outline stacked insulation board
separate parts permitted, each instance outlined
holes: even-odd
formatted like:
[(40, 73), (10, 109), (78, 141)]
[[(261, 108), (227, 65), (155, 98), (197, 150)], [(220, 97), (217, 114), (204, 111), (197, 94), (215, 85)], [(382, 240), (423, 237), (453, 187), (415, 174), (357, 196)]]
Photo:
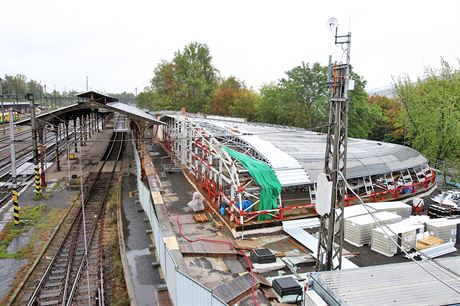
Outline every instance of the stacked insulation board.
[(376, 212), (376, 210), (368, 206), (367, 209), (362, 204), (359, 204), (355, 205), (344, 207), (344, 218), (350, 218), (356, 216), (368, 214), (368, 211), (372, 212)]
[(384, 211), (395, 213), (399, 215), (404, 219), (404, 218), (408, 218), (412, 213), (412, 207), (409, 205), (399, 201), (394, 201), (392, 202), (382, 202), (368, 203), (368, 207), (372, 208), (373, 209), (377, 212)]
[[(372, 228), (373, 229), (378, 226), (377, 222), (370, 214), (365, 215), (357, 216), (349, 218), (345, 218), (344, 227), (344, 239), (349, 243), (355, 246), (360, 247), (364, 245), (369, 244), (371, 241)], [(383, 223), (388, 224), (395, 223), (401, 221), (401, 216), (393, 213), (382, 211), (384, 212), (380, 212), (374, 213), (374, 216)]]
[(377, 227), (372, 230), (371, 247), (372, 250), (384, 255), (390, 257), (398, 253), (399, 249), (395, 243), (396, 242), (406, 251), (416, 248), (416, 239), (417, 233), (424, 230), (424, 224), (411, 224), (408, 222), (403, 221), (401, 222), (388, 225), (388, 228), (381, 228)]
[(444, 218), (440, 219), (433, 219), (427, 222), (426, 223), (426, 228), (430, 233), (432, 235), (443, 240), (443, 242), (455, 242), (456, 240), (457, 228), (457, 224), (460, 223), (460, 219), (449, 219)]

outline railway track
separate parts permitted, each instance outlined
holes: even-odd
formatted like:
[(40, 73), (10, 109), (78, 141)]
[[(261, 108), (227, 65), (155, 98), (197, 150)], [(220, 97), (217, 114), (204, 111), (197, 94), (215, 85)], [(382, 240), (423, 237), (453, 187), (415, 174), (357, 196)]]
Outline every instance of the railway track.
[[(0, 207), (6, 204), (11, 198), (11, 186), (7, 183), (11, 183), (11, 165), (10, 156), (8, 156), (0, 159), (0, 182), (4, 185), (0, 187)], [(17, 167), (19, 167), (27, 162), (33, 162), (33, 153), (31, 150), (30, 144), (26, 147), (18, 150), (15, 152), (18, 154), (17, 159)], [(54, 136), (47, 136), (47, 142), (52, 141), (52, 144), (46, 147), (46, 162), (54, 160), (56, 156)], [(18, 185), (21, 189), (22, 186), (27, 186), (29, 181), (33, 180), (34, 176), (32, 174), (27, 176), (18, 176)], [(58, 141), (59, 151), (59, 155), (62, 155), (67, 149), (66, 145), (67, 141), (65, 136)], [(74, 132), (69, 133), (69, 138), (72, 139)], [(30, 134), (30, 131), (26, 131), (24, 132)], [(79, 141), (81, 136), (76, 139)], [(25, 139), (20, 139), (19, 144), (20, 142)]]
[(13, 302), (13, 304), (33, 306), (31, 305), (104, 305), (104, 257), (102, 243), (104, 220), (104, 207), (117, 164), (122, 154), (124, 133), (114, 133), (110, 144), (102, 159), (97, 172), (91, 173), (87, 181), (92, 183), (87, 184), (84, 193), (83, 206), (74, 205), (79, 208), (73, 209), (50, 244), (45, 253)]

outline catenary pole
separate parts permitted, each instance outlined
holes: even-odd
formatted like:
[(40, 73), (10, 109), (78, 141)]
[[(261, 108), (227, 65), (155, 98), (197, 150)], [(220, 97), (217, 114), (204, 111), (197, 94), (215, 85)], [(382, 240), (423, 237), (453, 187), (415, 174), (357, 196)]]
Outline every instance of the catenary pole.
[(32, 139), (34, 166), (35, 191), (36, 196), (41, 196), (40, 176), (39, 169), (39, 162), (37, 142), (37, 135), (36, 124), (35, 111), (34, 96), (31, 92), (25, 96), (30, 102), (31, 127), (32, 129)]
[(13, 219), (14, 225), (19, 225), (20, 223), (19, 199), (18, 197), (17, 184), (16, 161), (15, 149), (14, 128), (14, 123), (12, 119), (13, 117), (13, 111), (11, 108), (9, 111), (9, 119), (10, 117), (9, 123), (10, 139), (11, 161), (12, 189), (13, 215)]

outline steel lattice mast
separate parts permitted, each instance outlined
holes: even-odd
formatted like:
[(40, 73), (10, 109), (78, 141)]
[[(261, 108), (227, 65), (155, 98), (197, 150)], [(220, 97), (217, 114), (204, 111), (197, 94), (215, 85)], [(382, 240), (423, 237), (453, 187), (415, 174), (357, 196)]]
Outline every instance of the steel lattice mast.
[(329, 181), (332, 182), (332, 190), (331, 207), (330, 212), (322, 216), (320, 226), (318, 241), (318, 253), (316, 265), (316, 269), (319, 271), (341, 269), (342, 260), (342, 249), (344, 233), (344, 221), (343, 217), (344, 207), (344, 199), (346, 192), (346, 188), (345, 183), (339, 172), (346, 178), (347, 142), (348, 120), (348, 89), (350, 77), (350, 57), (351, 31), (346, 35), (341, 36), (337, 35), (337, 28), (335, 28), (335, 45), (341, 45), (346, 55), (346, 64), (330, 64), (329, 68), (328, 83), (331, 92), (329, 122), (328, 128), (326, 152), (325, 157), (325, 173)]

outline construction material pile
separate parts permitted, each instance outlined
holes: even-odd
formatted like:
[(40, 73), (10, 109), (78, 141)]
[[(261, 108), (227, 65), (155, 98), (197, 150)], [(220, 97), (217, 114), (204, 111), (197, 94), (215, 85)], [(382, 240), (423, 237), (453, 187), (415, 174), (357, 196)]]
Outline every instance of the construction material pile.
[(344, 227), (344, 239), (349, 243), (355, 246), (360, 247), (367, 244), (371, 243), (371, 234), (373, 229), (378, 226), (376, 219), (381, 221), (382, 223), (387, 224), (395, 223), (401, 221), (402, 217), (396, 214), (389, 212), (384, 211), (382, 212), (378, 212), (373, 214), (374, 216), (368, 214), (349, 218), (345, 218)]
[(412, 212), (412, 207), (409, 205), (402, 202), (396, 201), (392, 202), (382, 202), (368, 203), (367, 205), (375, 211), (378, 212), (385, 211), (394, 213), (399, 215), (404, 219), (410, 217)]
[(417, 234), (425, 229), (423, 224), (411, 224), (405, 220), (404, 221), (388, 225), (388, 227), (380, 228), (376, 228), (372, 230), (371, 247), (372, 250), (384, 255), (390, 257), (400, 252), (400, 246), (403, 250), (408, 251), (416, 247), (417, 238)]
[(442, 218), (440, 219), (432, 219), (426, 222), (426, 228), (430, 233), (432, 235), (443, 240), (443, 242), (455, 242), (456, 240), (457, 229), (457, 225), (460, 221), (460, 219), (448, 219)]

